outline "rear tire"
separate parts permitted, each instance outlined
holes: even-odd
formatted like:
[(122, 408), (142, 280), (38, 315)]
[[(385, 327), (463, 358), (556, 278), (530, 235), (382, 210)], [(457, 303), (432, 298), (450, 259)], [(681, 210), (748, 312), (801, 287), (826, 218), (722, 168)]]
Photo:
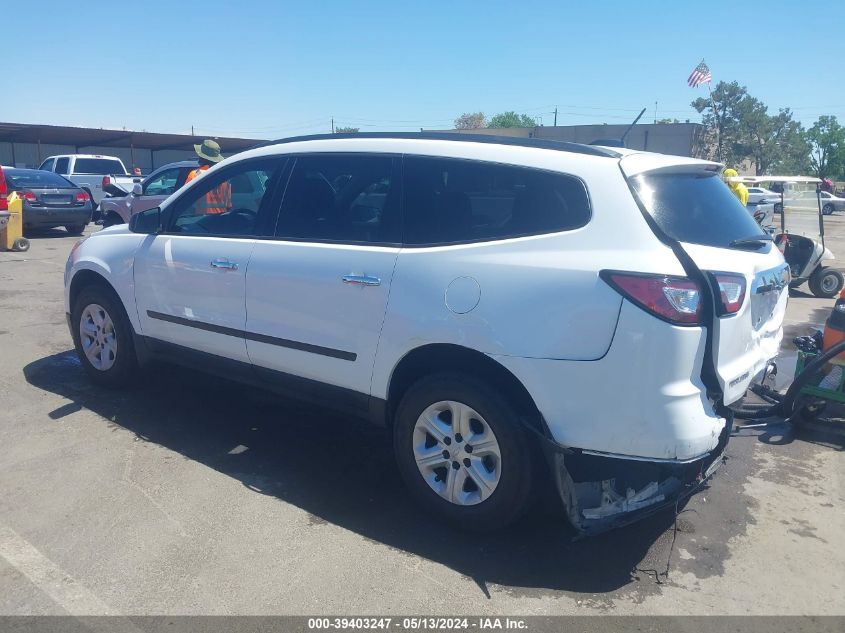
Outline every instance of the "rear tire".
[(840, 271), (827, 267), (819, 267), (810, 277), (808, 283), (810, 289), (813, 295), (822, 298), (831, 298), (837, 296), (841, 291), (845, 283), (845, 279)]
[(68, 233), (72, 235), (82, 235), (85, 229), (86, 225), (84, 224), (77, 224), (75, 225), (66, 225), (65, 227)]
[(119, 299), (112, 290), (99, 285), (92, 285), (82, 289), (73, 306), (71, 322), (74, 344), (82, 365), (91, 380), (100, 385), (113, 388), (128, 384), (136, 372), (138, 366), (134, 347), (131, 324)]
[(29, 250), (30, 246), (30, 241), (24, 237), (19, 238), (15, 239), (12, 245), (12, 251), (19, 252), (25, 252)]
[(779, 214), (782, 213), (783, 209), (783, 207), (781, 203), (776, 203), (774, 206), (774, 212)]
[(424, 377), (411, 386), (400, 402), (394, 422), (394, 452), (401, 475), (412, 496), (428, 510), (461, 528), (474, 531), (489, 531), (501, 528), (517, 520), (526, 510), (531, 497), (533, 468), (532, 448), (526, 433), (521, 426), (517, 411), (501, 392), (468, 375), (456, 373), (442, 373)]

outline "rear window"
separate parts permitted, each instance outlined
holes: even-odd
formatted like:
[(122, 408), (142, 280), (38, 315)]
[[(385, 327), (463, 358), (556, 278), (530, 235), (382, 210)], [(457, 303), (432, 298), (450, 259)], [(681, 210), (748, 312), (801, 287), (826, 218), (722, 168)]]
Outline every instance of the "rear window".
[(589, 199), (583, 182), (571, 176), (529, 168), (468, 160), (408, 156), (405, 160), (404, 172), (405, 244), (414, 245), (442, 244), (500, 239), (570, 230), (584, 226), (590, 219)]
[(74, 184), (57, 174), (47, 171), (6, 169), (4, 173), (11, 190), (46, 188), (77, 188)]
[(74, 170), (74, 174), (109, 175), (126, 174), (122, 165), (118, 160), (89, 158), (79, 158), (75, 161)]
[(759, 235), (766, 235), (751, 215), (716, 174), (645, 174), (634, 178), (632, 182), (644, 206), (664, 233), (678, 241), (716, 247), (728, 247), (733, 241)]

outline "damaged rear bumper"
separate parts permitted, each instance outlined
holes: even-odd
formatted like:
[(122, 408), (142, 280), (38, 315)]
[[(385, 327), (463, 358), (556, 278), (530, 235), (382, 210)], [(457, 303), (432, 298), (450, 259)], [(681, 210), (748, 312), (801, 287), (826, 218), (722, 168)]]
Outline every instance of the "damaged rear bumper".
[(723, 462), (723, 455), (732, 427), (732, 420), (728, 419), (715, 449), (703, 456), (689, 460), (664, 460), (615, 455), (564, 447), (549, 439), (543, 439), (544, 452), (558, 492), (573, 527), (583, 535), (592, 535), (629, 524), (675, 504), (695, 493)]

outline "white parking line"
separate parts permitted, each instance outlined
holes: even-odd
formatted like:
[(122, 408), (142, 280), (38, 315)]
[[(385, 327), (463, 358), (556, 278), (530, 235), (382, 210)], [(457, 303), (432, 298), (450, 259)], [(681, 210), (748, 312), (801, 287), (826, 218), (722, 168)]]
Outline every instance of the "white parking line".
[(117, 613), (98, 598), (87, 588), (66, 573), (58, 566), (42, 554), (31, 544), (15, 532), (4, 526), (0, 526), (0, 556), (27, 578), (40, 590), (71, 615), (113, 615)]

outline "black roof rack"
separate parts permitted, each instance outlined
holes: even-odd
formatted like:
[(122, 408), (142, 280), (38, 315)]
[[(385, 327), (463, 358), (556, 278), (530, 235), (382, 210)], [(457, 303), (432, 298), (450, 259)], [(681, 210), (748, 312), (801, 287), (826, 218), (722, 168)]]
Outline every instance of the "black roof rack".
[(261, 143), (253, 147), (263, 147), (272, 145), (305, 141), (337, 139), (342, 138), (363, 138), (443, 140), (508, 145), (545, 149), (612, 158), (620, 158), (621, 154), (607, 148), (549, 139), (526, 138), (503, 136), (441, 132), (365, 132), (363, 133), (342, 133), (310, 135), (284, 138)]

